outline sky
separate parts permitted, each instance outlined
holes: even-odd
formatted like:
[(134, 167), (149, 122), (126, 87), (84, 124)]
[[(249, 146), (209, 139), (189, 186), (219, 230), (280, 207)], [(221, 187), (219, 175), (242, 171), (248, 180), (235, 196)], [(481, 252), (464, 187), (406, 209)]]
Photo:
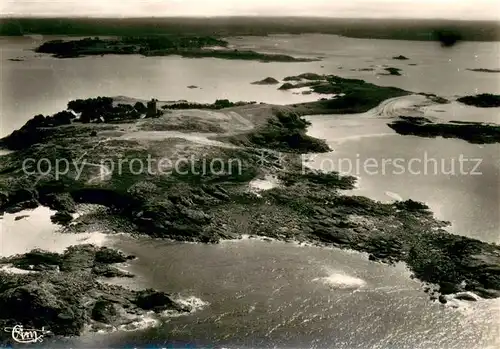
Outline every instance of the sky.
[(500, 0), (494, 0), (64, 0), (0, 0), (0, 14), (15, 16), (91, 16), (114, 17), (157, 17), (180, 16), (231, 16), (252, 15), (275, 16), (311, 16), (334, 17), (403, 18), (436, 18), (459, 19), (491, 19), (500, 20)]

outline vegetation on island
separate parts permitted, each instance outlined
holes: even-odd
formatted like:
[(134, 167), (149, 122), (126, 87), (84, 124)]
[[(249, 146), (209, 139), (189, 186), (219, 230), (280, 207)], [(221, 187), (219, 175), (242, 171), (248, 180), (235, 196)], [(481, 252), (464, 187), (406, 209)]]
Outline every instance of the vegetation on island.
[(301, 118), (298, 114), (289, 110), (283, 109), (273, 112), (276, 118), (270, 118), (266, 124), (250, 132), (235, 136), (229, 137), (230, 142), (239, 146), (254, 147), (263, 147), (272, 149), (278, 151), (282, 151), (304, 153), (321, 153), (331, 151), (325, 141), (311, 137), (306, 134), (307, 128), (310, 123)]
[(398, 55), (400, 56), (395, 56), (391, 58), (394, 60), (409, 60), (409, 58), (403, 55)]
[[(292, 81), (303, 81), (301, 80), (303, 79), (298, 76), (288, 76), (283, 79), (283, 81), (287, 82)], [(293, 86), (292, 84), (289, 85)]]
[(245, 50), (229, 49), (227, 41), (213, 37), (207, 36), (200, 37), (190, 36), (159, 36), (129, 37), (125, 37), (117, 39), (86, 38), (79, 40), (72, 40), (68, 41), (58, 40), (49, 41), (44, 43), (37, 48), (35, 52), (51, 54), (55, 57), (60, 58), (70, 58), (93, 55), (120, 54), (139, 54), (145, 56), (161, 56), (178, 55), (189, 58), (200, 58), (209, 57), (227, 59), (256, 60), (266, 62), (307, 62), (316, 60), (317, 59), (297, 58), (288, 55), (259, 53), (251, 50)]
[(147, 107), (142, 103), (138, 101), (135, 105), (123, 104), (114, 105), (112, 97), (98, 97), (94, 98), (73, 100), (68, 103), (67, 110), (62, 111), (50, 116), (36, 115), (18, 130), (14, 131), (10, 136), (2, 139), (2, 145), (11, 149), (20, 149), (43, 141), (53, 137), (55, 127), (75, 123), (111, 123), (130, 122), (138, 119), (142, 117), (157, 117), (163, 113), (159, 110), (155, 109), (153, 113), (148, 115)]
[(487, 108), (500, 107), (500, 95), (491, 94), (487, 93), (471, 96), (466, 96), (458, 98), (457, 101), (467, 105), (483, 108)]
[(171, 109), (209, 109), (218, 110), (222, 109), (247, 105), (256, 104), (256, 101), (248, 102), (242, 101), (236, 102), (232, 102), (227, 99), (218, 99), (213, 103), (209, 104), (197, 103), (193, 103), (185, 101), (166, 104), (161, 107), (161, 108), (166, 110)]
[(500, 125), (474, 122), (463, 122), (435, 123), (428, 119), (423, 117), (407, 117), (403, 116), (387, 125), (398, 133), (404, 135), (413, 135), (423, 137), (429, 137), (458, 138), (474, 144), (483, 144), (500, 143)]
[[(318, 101), (298, 104), (293, 105), (294, 110), (300, 114), (305, 115), (337, 113), (347, 114), (362, 113), (376, 107), (382, 102), (387, 99), (411, 94), (411, 92), (402, 89), (391, 87), (378, 86), (359, 79), (344, 78), (333, 75), (322, 75), (308, 73), (301, 76), (308, 76), (310, 81), (299, 82), (295, 84), (288, 82), (281, 86), (280, 89), (287, 90), (291, 90), (298, 88), (309, 87), (314, 93), (329, 95), (336, 95), (330, 98), (325, 98)], [(293, 77), (288, 77), (288, 81), (294, 81)]]
[(133, 54), (152, 55), (163, 50), (166, 52), (177, 51), (181, 51), (185, 49), (201, 49), (205, 47), (216, 46), (227, 47), (227, 42), (225, 41), (210, 37), (186, 37), (164, 36), (148, 36), (144, 37), (125, 37), (117, 39), (86, 38), (79, 40), (54, 40), (46, 42), (36, 48), (36, 52), (52, 54), (56, 57), (63, 58), (90, 55), (119, 54)]

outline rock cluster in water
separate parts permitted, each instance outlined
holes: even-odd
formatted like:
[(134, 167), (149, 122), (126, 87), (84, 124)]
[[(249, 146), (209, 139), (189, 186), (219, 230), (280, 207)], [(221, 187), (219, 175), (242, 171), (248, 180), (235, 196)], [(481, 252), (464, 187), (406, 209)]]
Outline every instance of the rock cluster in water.
[[(90, 245), (71, 246), (62, 254), (36, 250), (24, 254), (1, 259), (0, 263), (24, 270), (25, 274), (0, 273), (0, 327), (12, 327), (21, 323), (25, 328), (45, 328), (57, 336), (78, 336), (89, 324), (93, 330), (110, 330), (126, 326), (138, 321), (150, 311), (157, 313), (172, 311), (182, 314), (192, 310), (176, 301), (169, 294), (152, 290), (135, 291), (100, 281), (101, 278), (128, 277), (133, 276), (116, 268), (113, 264), (125, 262), (134, 258), (112, 249)], [(11, 333), (1, 332), (0, 340), (8, 341)]]
[(500, 143), (500, 125), (475, 122), (452, 121), (447, 123), (436, 123), (424, 117), (408, 117), (403, 116), (387, 125), (400, 134), (405, 135), (412, 135), (424, 137), (432, 137), (455, 138), (462, 139), (474, 144), (483, 144)]
[(405, 56), (401, 55), (397, 56), (392, 57), (393, 60), (409, 60), (409, 58)]
[(257, 85), (272, 85), (279, 84), (279, 81), (274, 78), (270, 77), (267, 77), (262, 80), (253, 82), (252, 84)]

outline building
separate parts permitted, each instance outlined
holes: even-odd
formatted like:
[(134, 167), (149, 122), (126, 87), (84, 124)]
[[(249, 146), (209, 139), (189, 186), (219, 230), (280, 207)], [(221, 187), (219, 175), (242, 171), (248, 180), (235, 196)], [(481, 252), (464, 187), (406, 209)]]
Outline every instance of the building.
[(157, 100), (155, 99), (153, 99), (147, 103), (147, 108), (146, 117), (149, 118), (153, 118), (157, 116)]

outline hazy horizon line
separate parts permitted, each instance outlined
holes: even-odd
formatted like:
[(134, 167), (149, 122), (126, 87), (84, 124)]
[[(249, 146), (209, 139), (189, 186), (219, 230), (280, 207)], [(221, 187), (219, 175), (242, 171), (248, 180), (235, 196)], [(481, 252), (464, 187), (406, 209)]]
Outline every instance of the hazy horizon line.
[(0, 18), (25, 19), (90, 19), (94, 18), (105, 19), (197, 19), (220, 18), (267, 18), (271, 19), (288, 18), (319, 19), (355, 20), (382, 20), (401, 21), (412, 20), (429, 21), (433, 20), (448, 21), (471, 22), (475, 21), (480, 22), (496, 22), (500, 24), (500, 19), (472, 18), (467, 19), (459, 18), (427, 17), (370, 17), (366, 16), (352, 17), (341, 17), (318, 15), (309, 15), (305, 16), (297, 15), (285, 15), (281, 16), (267, 15), (254, 15), (250, 14), (240, 15), (226, 15), (204, 16), (187, 15), (165, 16), (115, 16), (105, 15), (101, 16), (95, 15), (67, 15), (63, 16), (59, 15), (42, 15), (0, 14)]

